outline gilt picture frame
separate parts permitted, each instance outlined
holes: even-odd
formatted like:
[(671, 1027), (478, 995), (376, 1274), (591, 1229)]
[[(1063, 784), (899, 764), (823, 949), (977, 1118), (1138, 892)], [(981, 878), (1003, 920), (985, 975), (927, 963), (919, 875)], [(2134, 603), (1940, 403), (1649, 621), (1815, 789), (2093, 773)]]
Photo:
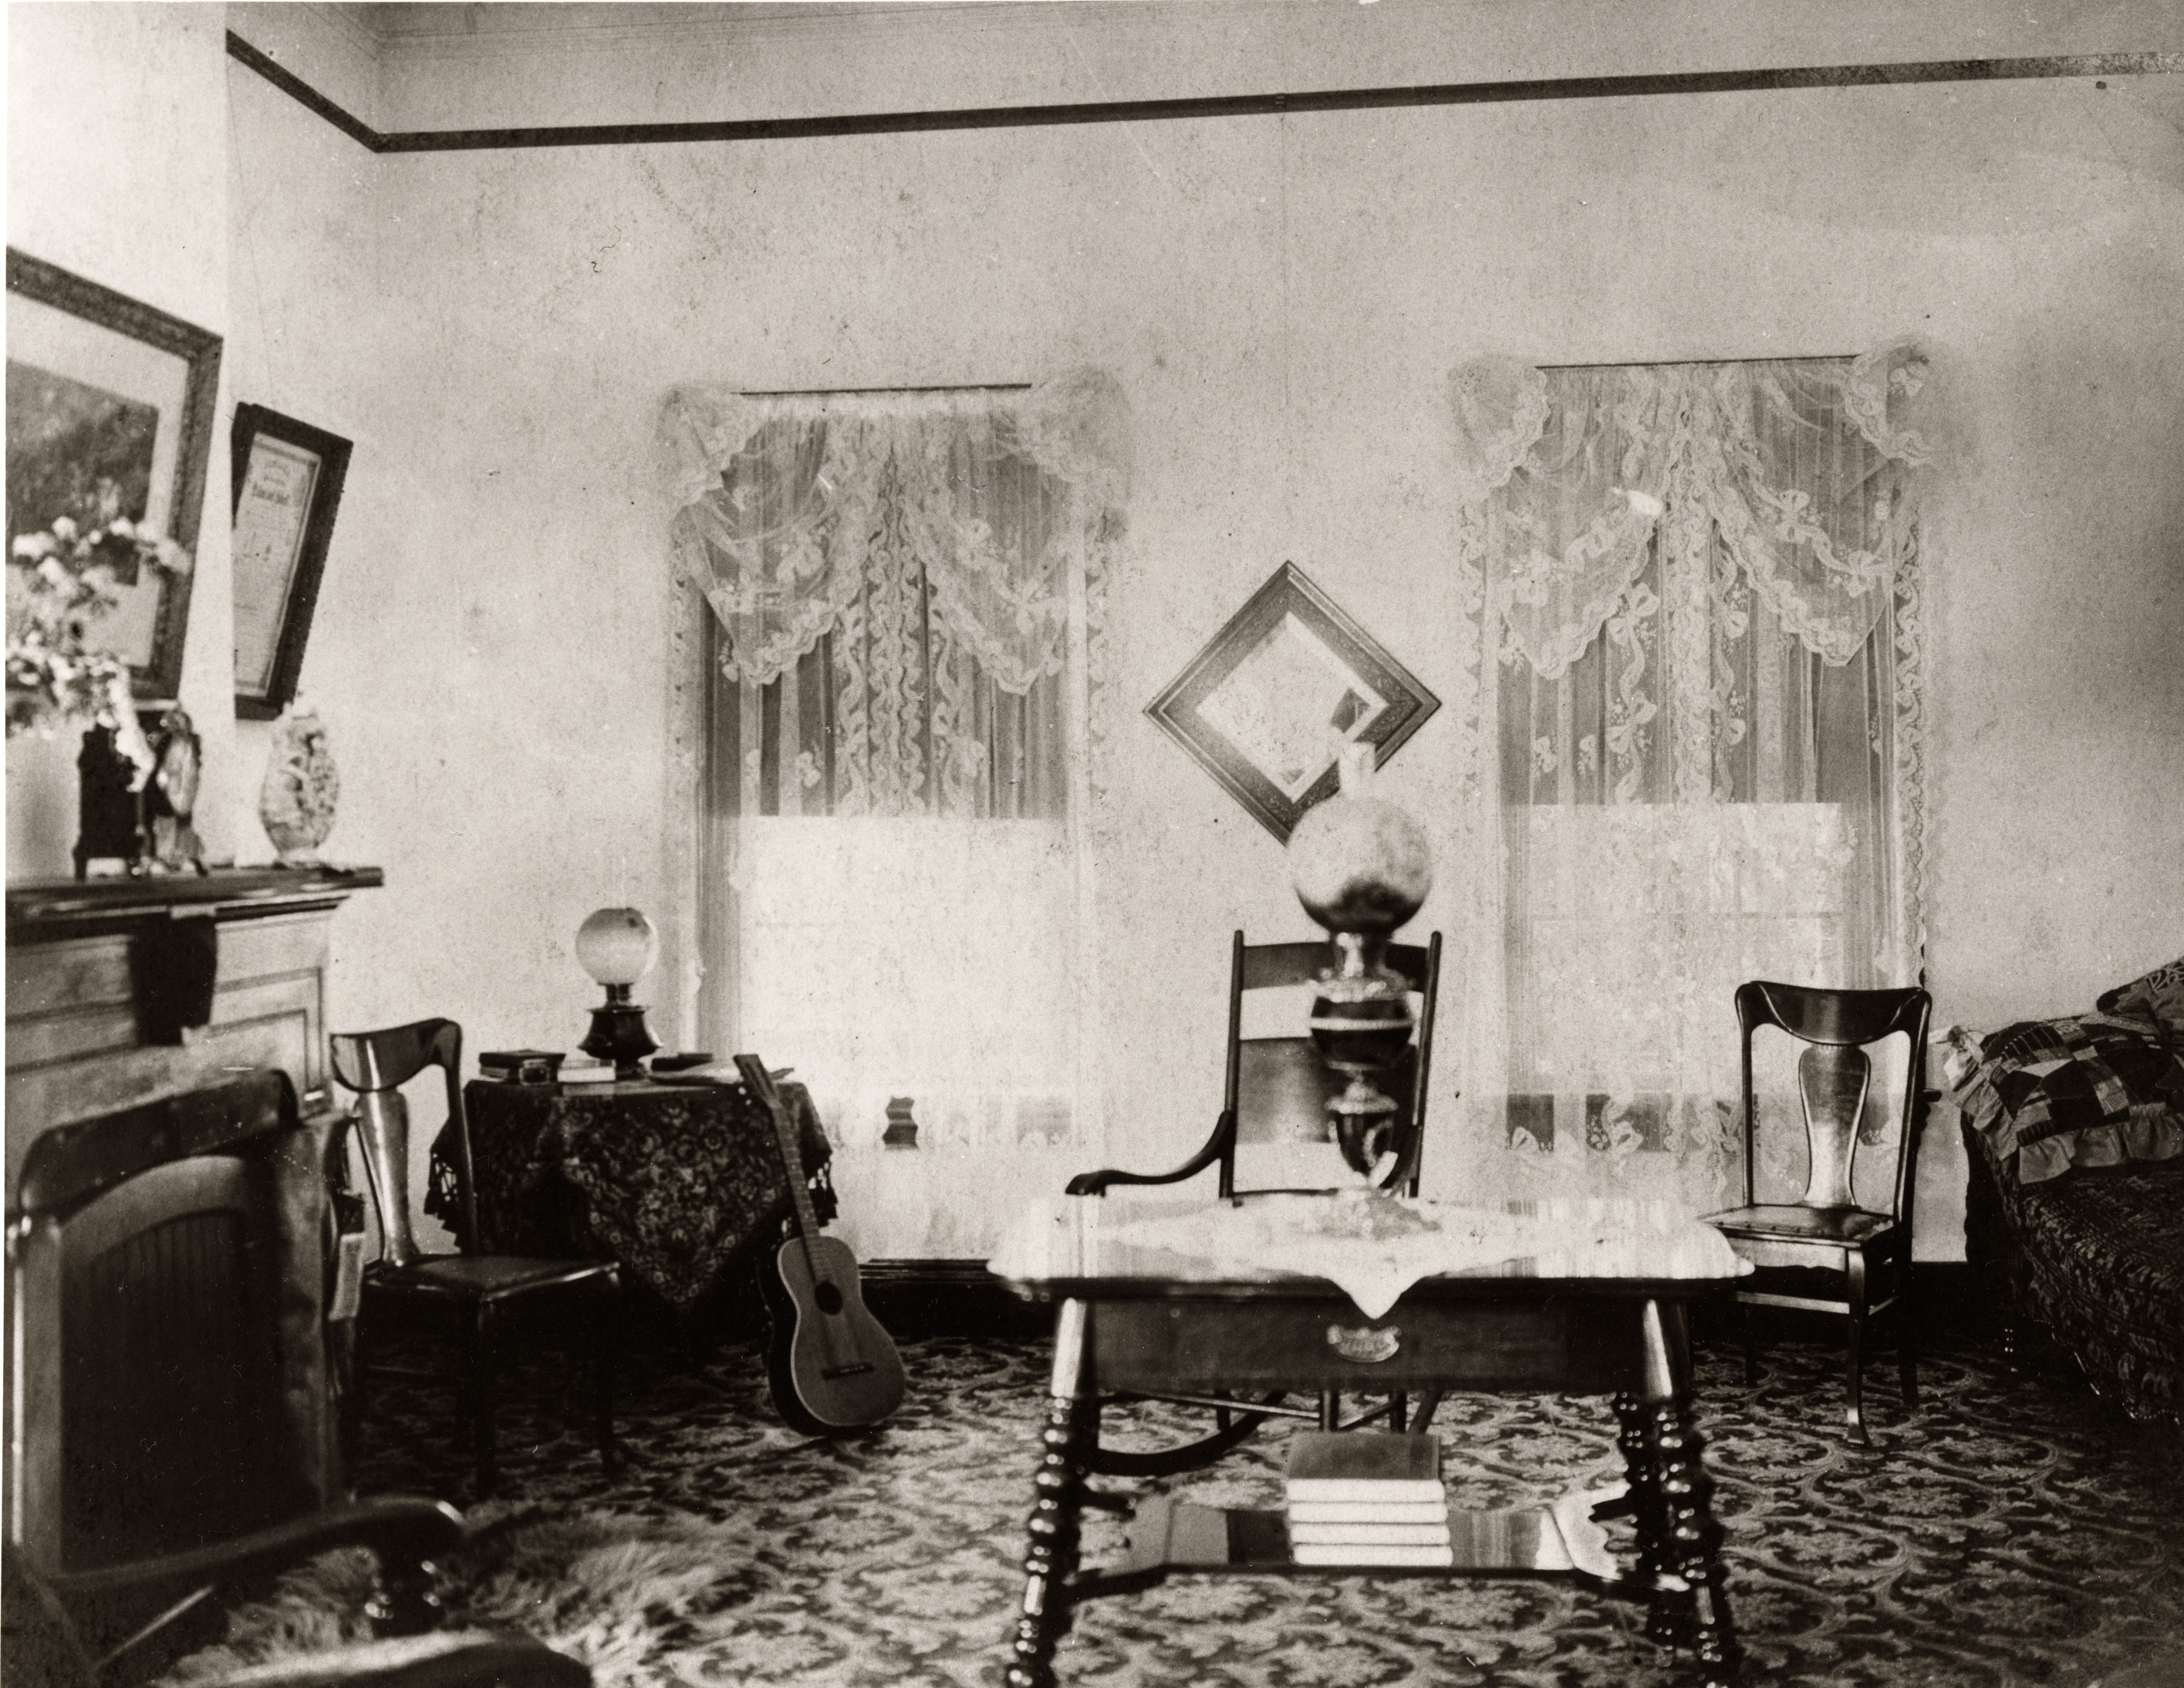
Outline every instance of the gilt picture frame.
[(351, 454), (352, 441), (261, 406), (246, 403), (237, 405), (231, 442), (236, 713), (242, 719), (275, 719), (294, 697)]
[[(117, 514), (163, 533), (193, 555), (198, 548), (209, 459), (215, 427), (221, 337), (12, 247), (7, 252), (8, 537), (11, 549), (17, 536), (48, 530), (63, 516), (86, 528), (104, 526)], [(128, 663), (134, 697), (146, 706), (172, 702), (180, 692), (194, 565), (177, 571), (145, 568), (114, 583), (117, 604), (98, 623), (102, 645)]]
[(1368, 743), (1375, 749), (1375, 766), (1383, 766), (1440, 706), (1440, 699), (1294, 564), (1285, 561), (1147, 707), (1145, 711), (1284, 844), (1301, 815), (1337, 789), (1340, 749), (1347, 743)]

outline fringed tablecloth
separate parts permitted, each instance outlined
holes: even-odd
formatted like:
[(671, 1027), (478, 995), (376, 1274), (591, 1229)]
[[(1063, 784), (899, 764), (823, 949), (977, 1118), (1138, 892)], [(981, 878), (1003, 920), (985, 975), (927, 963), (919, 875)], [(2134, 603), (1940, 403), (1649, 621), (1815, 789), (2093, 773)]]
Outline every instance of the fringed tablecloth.
[[(472, 1144), (481, 1249), (485, 1252), (542, 1257), (611, 1257), (678, 1310), (693, 1306), (759, 1245), (776, 1238), (793, 1205), (779, 1145), (770, 1116), (739, 1087), (636, 1083), (582, 1088), (475, 1082), (464, 1090)], [(822, 1223), (834, 1211), (824, 1171), (830, 1150), (805, 1085), (785, 1082), (779, 1091), (798, 1127), (801, 1156)], [(432, 1178), (425, 1210), (460, 1233), (450, 1135), (444, 1128), (432, 1148)]]

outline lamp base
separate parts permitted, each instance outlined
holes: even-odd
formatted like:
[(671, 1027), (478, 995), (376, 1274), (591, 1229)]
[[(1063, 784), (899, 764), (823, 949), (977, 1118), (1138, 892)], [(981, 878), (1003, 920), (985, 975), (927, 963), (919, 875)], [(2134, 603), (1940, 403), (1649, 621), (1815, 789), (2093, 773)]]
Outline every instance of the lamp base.
[(604, 1061), (610, 1061), (616, 1065), (617, 1080), (629, 1080), (644, 1077), (642, 1061), (659, 1048), (646, 1026), (644, 1006), (624, 1000), (610, 1000), (593, 1010), (590, 1032), (578, 1047)]

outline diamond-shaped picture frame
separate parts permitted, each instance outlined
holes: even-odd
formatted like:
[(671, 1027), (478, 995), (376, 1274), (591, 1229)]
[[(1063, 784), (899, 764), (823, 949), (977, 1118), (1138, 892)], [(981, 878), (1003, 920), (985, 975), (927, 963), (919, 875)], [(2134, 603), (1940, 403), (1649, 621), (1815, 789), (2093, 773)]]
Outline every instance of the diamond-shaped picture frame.
[(1440, 701), (1292, 563), (1284, 562), (1152, 702), (1145, 711), (1284, 844), (1301, 815), (1337, 788), (1339, 750), (1346, 743), (1368, 742), (1375, 747), (1375, 766), (1383, 766), (1439, 707)]

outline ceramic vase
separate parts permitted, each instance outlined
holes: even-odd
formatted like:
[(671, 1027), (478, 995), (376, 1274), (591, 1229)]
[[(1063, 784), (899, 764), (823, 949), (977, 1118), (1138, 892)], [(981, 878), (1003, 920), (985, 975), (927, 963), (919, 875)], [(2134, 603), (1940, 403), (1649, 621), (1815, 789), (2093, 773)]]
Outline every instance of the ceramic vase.
[(283, 711), (275, 727), (273, 746), (259, 798), (259, 817), (283, 866), (305, 867), (320, 865), (319, 849), (332, 828), (340, 790), (338, 772), (328, 749), (325, 729), (314, 709), (292, 705)]

